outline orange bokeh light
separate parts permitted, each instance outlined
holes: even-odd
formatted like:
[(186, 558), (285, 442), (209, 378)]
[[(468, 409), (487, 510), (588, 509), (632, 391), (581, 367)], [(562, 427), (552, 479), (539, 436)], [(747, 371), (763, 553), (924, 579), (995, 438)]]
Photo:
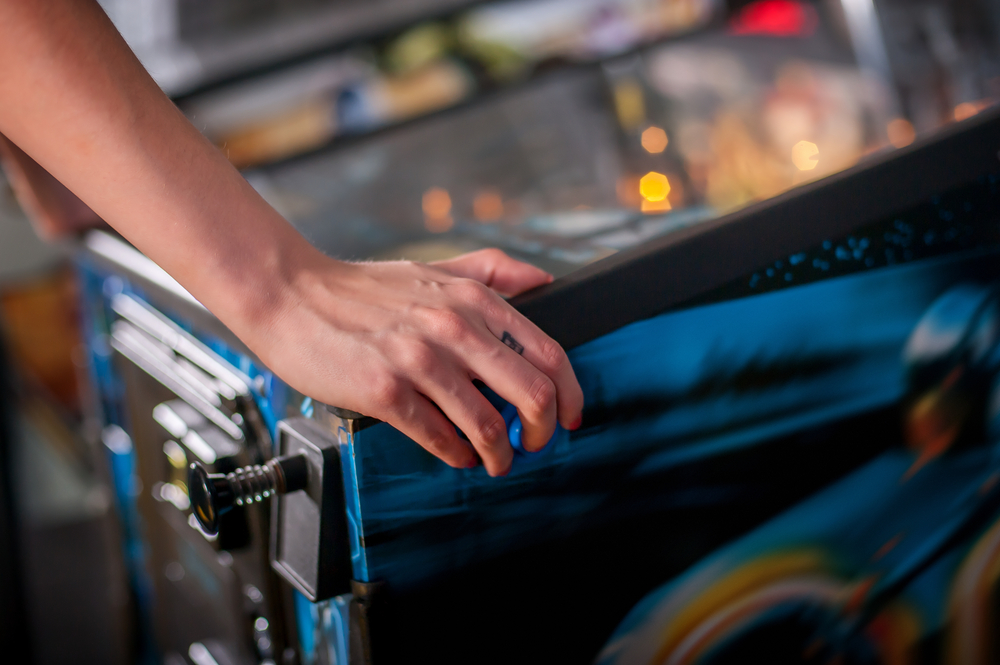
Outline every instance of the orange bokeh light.
[(452, 227), (454, 222), (451, 216), (452, 201), (449, 194), (444, 188), (432, 187), (423, 194), (422, 201), (422, 207), (425, 217), (425, 227), (432, 232), (441, 232), (446, 231)]
[(430, 217), (441, 217), (449, 215), (451, 210), (452, 204), (449, 193), (443, 189), (438, 187), (434, 187), (427, 190), (424, 194), (422, 200), (422, 207), (425, 214)]
[(888, 123), (887, 128), (888, 139), (893, 146), (897, 148), (902, 148), (912, 143), (915, 138), (915, 130), (912, 124), (907, 120), (903, 118), (896, 118)]
[(662, 153), (666, 148), (669, 141), (666, 132), (661, 128), (653, 126), (646, 129), (641, 136), (641, 143), (643, 147), (647, 152), (655, 154)]
[(981, 105), (971, 102), (964, 102), (957, 105), (954, 110), (954, 119), (957, 121), (961, 121), (969, 118), (977, 114), (981, 109)]
[(646, 201), (655, 202), (664, 201), (670, 193), (670, 185), (667, 177), (663, 174), (655, 172), (649, 172), (639, 180), (639, 186), (640, 193)]
[(494, 190), (484, 190), (477, 194), (473, 202), (473, 208), (474, 216), (481, 222), (493, 222), (501, 219), (504, 213), (504, 206), (502, 198), (499, 193)]
[(819, 149), (815, 143), (803, 140), (799, 142), (793, 147), (792, 154), (792, 160), (795, 166), (800, 170), (805, 171), (815, 169), (818, 164)]

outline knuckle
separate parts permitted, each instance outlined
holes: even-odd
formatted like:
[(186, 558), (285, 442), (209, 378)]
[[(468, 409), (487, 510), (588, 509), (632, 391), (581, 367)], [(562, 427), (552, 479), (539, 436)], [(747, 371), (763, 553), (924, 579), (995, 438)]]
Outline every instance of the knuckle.
[(506, 425), (504, 421), (498, 416), (487, 416), (478, 423), (476, 427), (476, 434), (478, 439), (489, 448), (493, 448), (497, 447), (501, 444)]
[(444, 309), (438, 311), (435, 318), (435, 324), (436, 332), (441, 336), (450, 340), (457, 340), (462, 338), (468, 334), (471, 327), (467, 319), (458, 312), (452, 309)]
[(481, 283), (470, 279), (461, 282), (458, 287), (460, 297), (467, 302), (477, 306), (482, 306), (489, 302), (491, 298), (491, 292), (488, 287)]
[(488, 262), (496, 263), (508, 257), (506, 253), (497, 248), (486, 248), (478, 251), (481, 258)]
[(554, 373), (562, 369), (567, 360), (566, 354), (559, 344), (550, 339), (546, 339), (542, 343), (538, 351), (544, 371)]
[(436, 456), (443, 457), (447, 455), (450, 451), (450, 447), (454, 441), (454, 437), (445, 431), (435, 430), (428, 433), (425, 438), (424, 445), (427, 450)]
[(427, 374), (434, 369), (438, 362), (437, 355), (431, 347), (427, 344), (422, 342), (412, 344), (407, 350), (404, 360), (405, 367), (419, 376)]
[(529, 389), (528, 394), (529, 403), (528, 408), (536, 415), (540, 415), (548, 412), (555, 402), (556, 396), (556, 392), (554, 384), (545, 376), (538, 376), (532, 383)]
[(399, 404), (402, 399), (404, 391), (404, 384), (398, 377), (391, 375), (381, 375), (374, 378), (371, 390), (371, 396), (374, 403), (379, 410), (383, 412), (392, 410)]

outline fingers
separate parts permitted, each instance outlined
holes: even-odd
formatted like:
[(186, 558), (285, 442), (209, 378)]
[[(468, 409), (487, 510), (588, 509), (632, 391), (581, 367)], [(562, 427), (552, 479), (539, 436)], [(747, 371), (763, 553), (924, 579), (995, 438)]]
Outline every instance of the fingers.
[[(452, 286), (457, 296), (476, 309), (483, 318), (489, 335), (489, 344), (468, 354), (472, 359), (479, 358), (479, 362), (466, 361), (484, 382), (499, 393), (498, 385), (508, 391), (503, 397), (526, 411), (521, 413), (526, 440), (540, 447), (551, 437), (547, 402), (553, 387), (558, 421), (566, 428), (572, 430), (579, 426), (583, 405), (583, 394), (567, 355), (561, 346), (507, 303), (475, 282), (465, 281)], [(551, 387), (526, 368), (517, 364), (511, 354), (499, 354), (494, 339), (535, 368), (551, 382)]]
[(447, 260), (430, 264), (455, 276), (472, 279), (488, 286), (503, 296), (512, 296), (553, 281), (552, 275), (534, 266), (514, 259), (498, 249), (484, 249)]
[(464, 342), (458, 337), (450, 347), (458, 352), (467, 368), (505, 399), (517, 407), (524, 427), (522, 440), (529, 451), (539, 450), (552, 437), (557, 421), (569, 430), (579, 426), (583, 404), (583, 394), (565, 351), (553, 340), (505, 302), (480, 285), (466, 281), (453, 287), (460, 298), (474, 307), (482, 315), (485, 328), (474, 346), (468, 342), (474, 337), (466, 334)]
[(470, 368), (476, 377), (483, 381), (502, 398), (516, 407), (522, 423), (522, 444), (527, 451), (534, 452), (544, 447), (554, 433), (557, 422), (557, 390), (553, 381), (544, 373), (514, 351), (491, 340), (491, 352), (479, 354), (473, 359)]
[(454, 468), (472, 468), (478, 465), (478, 459), (476, 455), (457, 433), (454, 426), (434, 404), (411, 388), (406, 395), (399, 395), (394, 398), (389, 417), (385, 418), (387, 422), (426, 450)]
[[(538, 347), (546, 345), (555, 345), (555, 351), (529, 352), (534, 342), (524, 334), (518, 333), (525, 339), (523, 356), (507, 346), (500, 347), (500, 357), (494, 365), (502, 365), (503, 369), (484, 381), (498, 394), (516, 407), (523, 426), (521, 441), (527, 451), (532, 452), (542, 449), (554, 434), (557, 422), (571, 431), (580, 425), (583, 402), (582, 392), (567, 358), (557, 359), (558, 354), (565, 356), (561, 348), (543, 334), (537, 343)], [(513, 343), (512, 336), (507, 334), (508, 344)]]
[[(512, 352), (520, 356), (551, 381), (558, 420), (566, 429), (576, 429), (580, 423), (583, 405), (583, 394), (567, 355), (561, 346), (507, 304), (503, 302), (503, 309), (486, 319), (486, 323), (492, 333)], [(527, 395), (535, 395), (534, 402), (541, 406), (548, 397), (547, 388), (533, 375), (528, 374), (522, 369), (509, 369), (510, 373), (523, 377), (521, 381), (529, 380)], [(521, 414), (527, 436), (530, 426), (525, 420), (525, 414)], [(543, 445), (553, 433), (548, 429), (548, 434), (539, 445)], [(529, 440), (536, 441), (534, 432)], [(484, 378), (485, 382), (496, 390), (494, 386)], [(541, 436), (546, 432), (540, 431), (536, 436)]]
[(468, 438), (489, 474), (494, 477), (505, 475), (509, 472), (513, 459), (513, 451), (509, 443), (506, 424), (499, 413), (473, 384), (468, 377), (457, 378), (450, 387), (448, 378), (439, 374), (428, 378), (426, 388), (427, 394)]

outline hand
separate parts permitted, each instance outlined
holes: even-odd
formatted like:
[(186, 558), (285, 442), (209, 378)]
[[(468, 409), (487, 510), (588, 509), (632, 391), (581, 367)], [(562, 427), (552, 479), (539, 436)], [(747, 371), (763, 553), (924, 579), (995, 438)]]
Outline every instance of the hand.
[[(484, 250), (432, 265), (404, 262), (345, 264), (318, 255), (296, 274), (289, 287), (293, 295), (268, 327), (267, 337), (252, 345), (266, 364), (293, 387), (324, 402), (354, 410), (386, 421), (453, 467), (471, 468), (481, 461), (491, 476), (507, 474), (513, 458), (503, 418), (472, 383), (477, 378), (517, 408), (524, 426), (523, 444), (528, 451), (540, 450), (553, 434), (557, 421), (570, 430), (578, 426), (583, 404), (582, 392), (564, 350), (488, 287), (509, 295), (552, 281), (550, 274), (514, 260), (497, 250)], [(451, 422), (458, 426), (472, 445), (460, 438)]]

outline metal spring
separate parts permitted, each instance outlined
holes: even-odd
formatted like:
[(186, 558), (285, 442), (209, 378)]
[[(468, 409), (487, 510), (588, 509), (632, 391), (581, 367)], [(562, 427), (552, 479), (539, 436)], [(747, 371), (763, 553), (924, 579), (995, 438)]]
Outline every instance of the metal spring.
[(240, 506), (262, 501), (272, 495), (280, 492), (284, 484), (284, 479), (279, 466), (276, 460), (270, 460), (263, 465), (255, 465), (240, 468), (226, 475), (235, 496), (235, 503)]

